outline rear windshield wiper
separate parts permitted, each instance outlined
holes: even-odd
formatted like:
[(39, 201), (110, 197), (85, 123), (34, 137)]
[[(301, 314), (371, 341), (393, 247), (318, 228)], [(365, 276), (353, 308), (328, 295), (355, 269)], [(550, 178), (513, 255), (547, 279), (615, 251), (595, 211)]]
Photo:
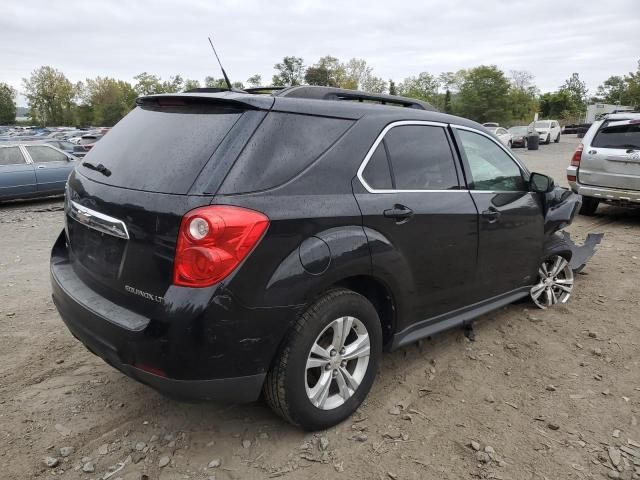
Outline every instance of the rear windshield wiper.
[(84, 161), (82, 165), (90, 169), (98, 172), (101, 173), (107, 177), (111, 175), (111, 171), (101, 163), (96, 166), (91, 163)]

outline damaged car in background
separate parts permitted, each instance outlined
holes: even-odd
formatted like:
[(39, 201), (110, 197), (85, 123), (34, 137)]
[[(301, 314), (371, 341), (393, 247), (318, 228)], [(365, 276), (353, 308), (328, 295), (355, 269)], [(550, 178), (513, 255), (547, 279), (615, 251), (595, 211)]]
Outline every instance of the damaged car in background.
[(190, 93), (147, 96), (88, 153), (69, 178), (65, 200), (66, 223), (51, 253), (51, 279), (54, 303), (70, 331), (93, 352), (124, 373), (171, 396), (207, 400), (255, 401), (262, 394), (274, 411), (293, 424), (312, 430), (327, 428), (348, 418), (365, 399), (375, 379), (383, 349), (393, 350), (446, 329), (469, 324), (476, 317), (528, 296), (543, 309), (567, 302), (574, 288), (572, 259), (575, 246), (557, 232), (570, 224), (580, 206), (580, 196), (556, 186), (550, 177), (529, 171), (497, 137), (475, 122), (434, 111), (428, 104), (414, 99), (331, 88), (298, 86), (254, 94), (235, 91), (194, 90)]

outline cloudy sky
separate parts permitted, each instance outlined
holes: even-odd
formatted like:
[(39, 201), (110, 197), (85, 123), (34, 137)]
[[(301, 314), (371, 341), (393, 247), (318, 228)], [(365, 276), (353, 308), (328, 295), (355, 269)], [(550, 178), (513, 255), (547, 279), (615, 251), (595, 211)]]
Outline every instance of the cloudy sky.
[(166, 77), (180, 73), (183, 77), (202, 80), (206, 75), (220, 76), (206, 38), (211, 34), (232, 81), (243, 81), (257, 72), (270, 81), (274, 64), (287, 55), (300, 56), (309, 65), (328, 53), (345, 61), (351, 57), (365, 58), (379, 76), (398, 81), (423, 71), (435, 74), (486, 64), (495, 64), (505, 71), (526, 69), (533, 73), (542, 92), (554, 90), (573, 72), (579, 72), (592, 92), (607, 76), (635, 71), (640, 55), (640, 0), (588, 0), (572, 1), (550, 0), (429, 0), (309, 1), (151, 0), (145, 1), (3, 0), (0, 21), (0, 79), (20, 90), (22, 78), (39, 66), (50, 65), (62, 71), (74, 82), (88, 77), (107, 76), (128, 80), (143, 71)]

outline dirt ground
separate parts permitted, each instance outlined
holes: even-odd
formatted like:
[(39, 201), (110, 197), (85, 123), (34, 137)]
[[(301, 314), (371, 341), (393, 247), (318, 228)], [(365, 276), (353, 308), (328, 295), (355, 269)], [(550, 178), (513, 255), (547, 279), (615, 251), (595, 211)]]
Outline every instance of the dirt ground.
[[(351, 420), (315, 435), (300, 431), (279, 420), (262, 402), (242, 406), (184, 403), (170, 400), (119, 373), (88, 352), (65, 328), (51, 302), (47, 267), (50, 248), (63, 223), (60, 199), (15, 203), (0, 207), (0, 479), (60, 478), (71, 479), (257, 479), (279, 477), (286, 479), (463, 479), (467, 478), (534, 479), (640, 478), (640, 293), (640, 212), (604, 206), (594, 218), (579, 217), (568, 230), (580, 241), (590, 232), (605, 232), (604, 241), (582, 275), (578, 275), (574, 296), (567, 305), (542, 312), (525, 301), (484, 316), (476, 324), (477, 342), (470, 343), (459, 329), (384, 356), (378, 378), (365, 404)], [(548, 173), (564, 184), (564, 170), (578, 141), (573, 135), (534, 152), (516, 151), (532, 170)], [(45, 457), (57, 458), (57, 467), (47, 467)]]

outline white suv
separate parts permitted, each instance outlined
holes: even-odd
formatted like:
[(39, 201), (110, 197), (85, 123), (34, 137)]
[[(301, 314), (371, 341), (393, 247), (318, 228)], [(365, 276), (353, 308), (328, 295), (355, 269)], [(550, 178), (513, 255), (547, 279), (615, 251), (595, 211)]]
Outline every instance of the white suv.
[(557, 144), (560, 140), (561, 132), (561, 128), (557, 120), (543, 120), (539, 121), (533, 122), (528, 126), (535, 128), (539, 135), (540, 139), (540, 143), (549, 144), (552, 140)]
[(573, 191), (582, 195), (583, 201), (580, 213), (584, 215), (593, 215), (601, 201), (626, 206), (640, 206), (640, 113), (620, 113), (607, 115), (604, 119), (594, 122), (585, 135), (582, 142), (578, 147), (567, 170), (567, 179)]

